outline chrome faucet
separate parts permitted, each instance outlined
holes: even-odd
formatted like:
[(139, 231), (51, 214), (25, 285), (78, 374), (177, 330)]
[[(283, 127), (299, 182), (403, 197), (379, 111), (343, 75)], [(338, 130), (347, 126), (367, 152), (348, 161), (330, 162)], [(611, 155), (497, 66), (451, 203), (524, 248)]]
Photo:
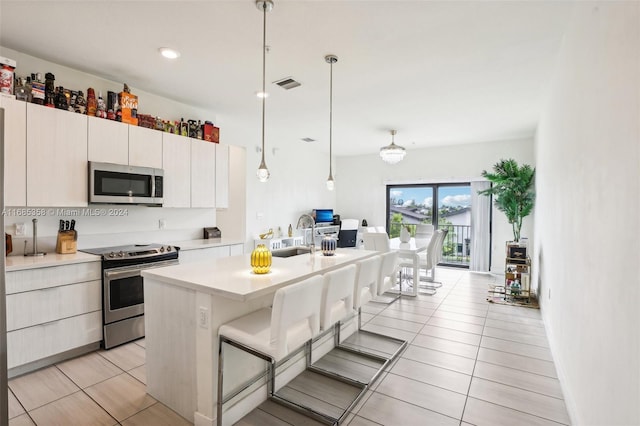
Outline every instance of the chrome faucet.
[(304, 229), (311, 227), (311, 240), (309, 244), (310, 252), (312, 256), (315, 252), (315, 220), (310, 214), (304, 214), (299, 217), (297, 225), (297, 229), (303, 228)]

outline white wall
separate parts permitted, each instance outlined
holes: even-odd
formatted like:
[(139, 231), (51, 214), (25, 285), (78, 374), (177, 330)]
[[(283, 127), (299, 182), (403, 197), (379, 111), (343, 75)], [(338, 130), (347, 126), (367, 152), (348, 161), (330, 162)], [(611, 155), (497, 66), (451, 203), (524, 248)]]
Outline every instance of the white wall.
[[(386, 225), (386, 184), (466, 182), (481, 176), (482, 170), (491, 170), (494, 164), (503, 158), (513, 158), (521, 164), (525, 163), (534, 166), (533, 140), (514, 140), (512, 141), (497, 141), (464, 145), (436, 147), (427, 149), (409, 150), (404, 160), (396, 165), (389, 165), (383, 162), (378, 155), (372, 155), (357, 157), (339, 157), (336, 162), (338, 171), (336, 175), (337, 194), (336, 207), (342, 218), (367, 219), (369, 225)], [(492, 255), (492, 272), (504, 273), (504, 242), (513, 239), (513, 233), (503, 213), (493, 208)], [(531, 216), (524, 220), (522, 236), (532, 235), (532, 220)]]
[[(120, 82), (109, 81), (96, 76), (63, 66), (4, 47), (0, 46), (0, 55), (17, 61), (16, 76), (25, 77), (31, 73), (40, 72), (44, 74), (51, 71), (55, 76), (55, 85), (64, 87), (73, 90), (82, 90), (86, 98), (87, 88), (91, 87), (95, 89), (97, 97), (101, 90), (106, 103), (107, 91), (121, 92), (126, 81)], [(185, 104), (138, 89), (134, 86), (129, 85), (132, 94), (138, 95), (138, 113), (154, 115), (165, 119), (176, 120), (184, 119), (207, 120), (217, 123), (217, 117), (215, 112)]]
[[(256, 171), (260, 163), (261, 154), (255, 149), (261, 145), (260, 124), (260, 114), (257, 109), (254, 121), (249, 122), (230, 116), (222, 116), (220, 121), (224, 127), (224, 140), (234, 145), (242, 145), (246, 147), (246, 187), (247, 191), (246, 230), (246, 251), (253, 247), (253, 240), (272, 227), (275, 232), (279, 226), (285, 236), (290, 223), (293, 227), (296, 235), (297, 220), (302, 213), (308, 213), (315, 208), (335, 208), (336, 191), (327, 191), (325, 182), (328, 176), (328, 155), (319, 152), (318, 147), (301, 142), (297, 136), (287, 135), (287, 129), (271, 129), (269, 126), (267, 105), (267, 131), (265, 160), (271, 175), (270, 179), (264, 183), (259, 182), (256, 176)], [(318, 117), (323, 123), (326, 117)]]
[(535, 240), (534, 279), (540, 282), (542, 312), (572, 423), (579, 425), (640, 425), (640, 349), (639, 267), (640, 125), (640, 2), (578, 2), (562, 47), (548, 105), (541, 118), (536, 138), (537, 188), (538, 195), (535, 222)]

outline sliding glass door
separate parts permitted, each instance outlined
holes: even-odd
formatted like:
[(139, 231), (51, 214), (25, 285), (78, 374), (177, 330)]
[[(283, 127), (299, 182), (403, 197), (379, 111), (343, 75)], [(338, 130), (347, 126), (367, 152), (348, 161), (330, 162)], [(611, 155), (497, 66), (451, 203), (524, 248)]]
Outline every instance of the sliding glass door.
[(471, 191), (469, 183), (449, 184), (387, 185), (387, 230), (391, 238), (399, 236), (401, 226), (408, 226), (412, 234), (415, 235), (415, 226), (420, 223), (431, 224), (437, 229), (447, 230), (447, 234), (443, 246), (443, 255), (441, 264), (464, 267), (468, 267), (471, 251)]

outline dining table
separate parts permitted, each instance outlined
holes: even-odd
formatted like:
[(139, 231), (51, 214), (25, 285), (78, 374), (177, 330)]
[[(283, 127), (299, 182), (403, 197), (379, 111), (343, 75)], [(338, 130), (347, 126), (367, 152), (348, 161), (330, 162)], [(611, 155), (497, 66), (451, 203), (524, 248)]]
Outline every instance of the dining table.
[(402, 295), (411, 296), (417, 296), (418, 294), (419, 286), (416, 284), (419, 283), (419, 273), (420, 253), (426, 251), (428, 243), (428, 240), (416, 239), (412, 237), (408, 242), (402, 242), (399, 237), (389, 239), (389, 245), (390, 249), (398, 252), (399, 258), (412, 260), (413, 269), (413, 284), (410, 291), (402, 291), (402, 282), (400, 282), (400, 290)]

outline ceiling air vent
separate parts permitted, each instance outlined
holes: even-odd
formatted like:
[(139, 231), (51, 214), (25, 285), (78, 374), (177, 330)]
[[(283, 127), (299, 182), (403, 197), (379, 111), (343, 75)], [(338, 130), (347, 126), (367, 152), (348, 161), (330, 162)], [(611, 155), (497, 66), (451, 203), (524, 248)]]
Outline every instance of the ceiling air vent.
[(309, 138), (310, 137), (307, 137), (300, 139), (305, 142), (315, 142), (315, 139)]
[(301, 86), (301, 83), (297, 82), (297, 81), (290, 77), (289, 77), (279, 80), (274, 82), (274, 83), (287, 90), (300, 86)]

